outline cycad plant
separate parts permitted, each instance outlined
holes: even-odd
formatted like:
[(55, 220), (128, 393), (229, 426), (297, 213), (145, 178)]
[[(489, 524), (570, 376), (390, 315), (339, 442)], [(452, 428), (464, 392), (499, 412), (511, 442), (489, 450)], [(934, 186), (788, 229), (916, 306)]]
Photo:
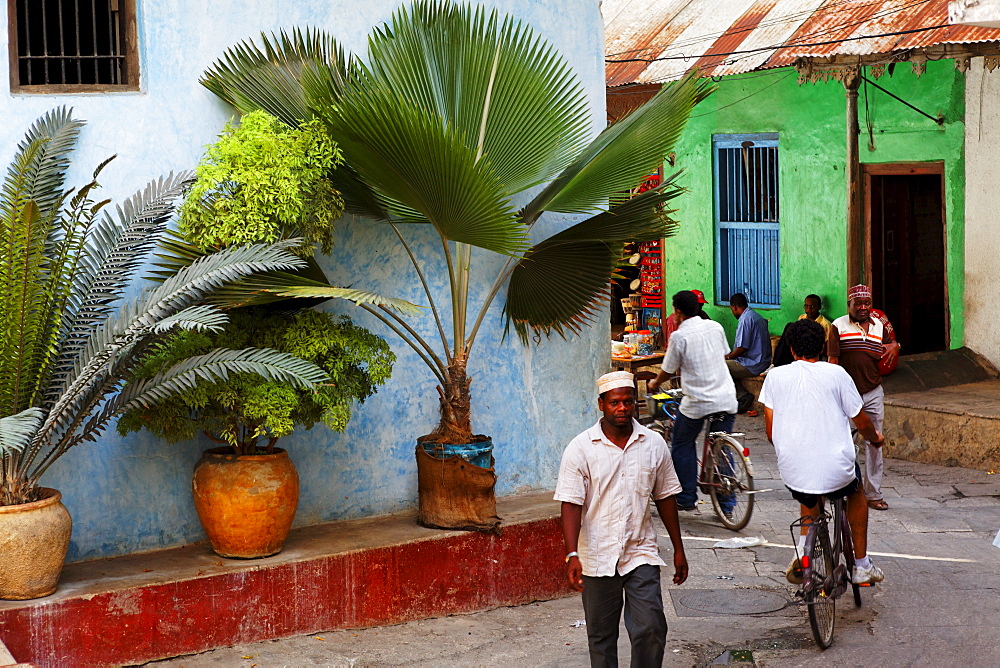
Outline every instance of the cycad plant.
[[(362, 305), (399, 335), (425, 362), (439, 383), (440, 423), (429, 440), (457, 445), (473, 441), (467, 366), (472, 347), (493, 301), (506, 290), (505, 320), (525, 342), (534, 334), (571, 336), (605, 308), (607, 284), (625, 240), (650, 240), (671, 235), (675, 225), (664, 205), (680, 192), (672, 176), (657, 188), (627, 199), (617, 198), (658, 167), (679, 136), (693, 107), (709, 90), (693, 75), (666, 87), (641, 108), (590, 140), (590, 114), (582, 87), (563, 59), (525, 24), (496, 12), (440, 0), (418, 0), (370, 35), (366, 60), (346, 55), (334, 38), (319, 30), (303, 29), (264, 38), (262, 47), (246, 41), (232, 48), (207, 71), (201, 83), (245, 114), (261, 108), (294, 126), (319, 118), (343, 152), (346, 167), (331, 177), (349, 212), (389, 224), (415, 268), (435, 322), (437, 337), (421, 337), (399, 312), (373, 305)], [(482, 300), (470, 298), (475, 247), (506, 256), (506, 261)], [(545, 211), (589, 216), (584, 220), (533, 245), (528, 241), (533, 226)], [(417, 257), (405, 228), (414, 224), (430, 225), (440, 238), (440, 257)], [(427, 264), (442, 261), (448, 266), (450, 294), (434, 295), (427, 279)]]
[(170, 176), (154, 181), (110, 213), (109, 200), (96, 200), (97, 178), (106, 161), (95, 171), (93, 180), (75, 191), (65, 190), (65, 173), (82, 124), (65, 108), (48, 113), (33, 125), (19, 145), (0, 192), (0, 367), (0, 506), (27, 503), (39, 498), (39, 479), (56, 460), (78, 443), (95, 440), (110, 421), (127, 409), (163, 399), (192, 386), (199, 378), (224, 380), (233, 372), (254, 372), (267, 379), (280, 379), (308, 388), (326, 379), (326, 374), (314, 365), (287, 354), (261, 349), (234, 350), (218, 349), (180, 361), (156, 376), (124, 387), (157, 344), (176, 330), (218, 331), (228, 319), (218, 308), (202, 303), (216, 288), (259, 272), (298, 269), (305, 263), (287, 250), (297, 242), (239, 247), (198, 258), (134, 300), (123, 304), (126, 289), (163, 235), (177, 199), (190, 180), (188, 175)]

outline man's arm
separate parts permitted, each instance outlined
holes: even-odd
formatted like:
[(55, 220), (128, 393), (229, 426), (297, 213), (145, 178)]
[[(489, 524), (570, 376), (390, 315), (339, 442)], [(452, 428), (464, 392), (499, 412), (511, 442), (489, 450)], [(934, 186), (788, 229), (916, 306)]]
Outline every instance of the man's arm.
[(868, 415), (861, 411), (851, 419), (859, 431), (872, 446), (880, 447), (884, 444), (885, 440), (884, 436), (876, 430)]
[(744, 355), (748, 350), (748, 348), (740, 346), (733, 349), (733, 351), (725, 356), (725, 359), (735, 359)]
[(688, 565), (681, 536), (675, 495), (654, 501), (658, 513), (669, 535), (673, 549), (673, 560), (675, 571), (673, 578), (674, 584), (680, 585), (688, 578)]
[(827, 340), (827, 348), (828, 362), (832, 364), (839, 364), (839, 355), (840, 351), (839, 346), (839, 332), (836, 326), (831, 323), (828, 333)]
[[(567, 502), (561, 502), (561, 520), (564, 539), (567, 554), (577, 552), (579, 535), (581, 527), (583, 506)], [(578, 591), (582, 591), (583, 587), (582, 572), (582, 565), (578, 557), (569, 557), (567, 564), (567, 575), (570, 585)], [(675, 509), (675, 522), (676, 520), (676, 507)]]
[(766, 434), (768, 441), (773, 444), (772, 432), (773, 422), (773, 409), (769, 408), (765, 406), (764, 411)]

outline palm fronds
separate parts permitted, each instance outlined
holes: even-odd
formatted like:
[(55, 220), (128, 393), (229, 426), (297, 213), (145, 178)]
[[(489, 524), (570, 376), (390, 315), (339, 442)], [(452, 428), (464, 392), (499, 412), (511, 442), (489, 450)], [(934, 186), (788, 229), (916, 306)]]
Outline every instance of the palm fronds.
[(257, 109), (262, 109), (293, 127), (312, 117), (312, 99), (336, 99), (345, 86), (352, 68), (352, 60), (328, 33), (312, 28), (296, 29), (289, 34), (283, 31), (270, 37), (262, 33), (260, 47), (249, 41), (245, 41), (229, 49), (222, 58), (206, 71), (201, 80), (204, 86), (245, 114)]
[[(524, 341), (530, 332), (566, 335), (578, 332), (595, 313), (623, 241), (669, 236), (675, 224), (663, 208), (678, 191), (673, 183), (620, 204), (615, 198), (658, 168), (679, 137), (693, 107), (711, 91), (694, 73), (660, 91), (649, 103), (587, 142), (591, 120), (581, 86), (559, 55), (527, 26), (498, 12), (442, 0), (415, 0), (370, 35), (366, 58), (357, 60), (338, 86), (324, 91), (298, 74), (303, 62), (315, 69), (327, 56), (318, 45), (283, 43), (280, 37), (265, 41), (264, 49), (240, 45), (209, 71), (204, 83), (242, 110), (271, 103), (286, 123), (317, 115), (342, 149), (348, 168), (339, 175), (347, 209), (390, 223), (417, 271), (441, 339), (441, 353), (404, 323), (370, 308), (423, 359), (441, 383), (442, 440), (471, 437), (466, 365), (473, 342), (492, 302), (508, 286), (505, 317)], [(399, 223), (430, 223), (441, 238), (442, 255), (449, 272), (449, 298), (435, 300), (419, 258), (404, 238)], [(511, 256), (479, 304), (470, 306), (473, 246)], [(591, 215), (589, 219), (529, 248), (526, 242), (529, 229), (545, 211)], [(271, 65), (263, 63), (271, 43), (282, 44)], [(528, 188), (543, 185), (539, 193), (527, 196)]]
[(626, 200), (608, 210), (578, 223), (534, 246), (514, 268), (511, 274), (504, 314), (507, 329), (513, 326), (522, 341), (527, 342), (529, 329), (547, 336), (555, 333), (564, 338), (571, 333), (577, 333), (604, 309), (609, 297), (607, 292), (609, 279), (626, 241), (643, 241), (669, 237), (675, 233), (677, 225), (664, 206), (684, 191), (674, 184), (676, 173), (659, 187)]

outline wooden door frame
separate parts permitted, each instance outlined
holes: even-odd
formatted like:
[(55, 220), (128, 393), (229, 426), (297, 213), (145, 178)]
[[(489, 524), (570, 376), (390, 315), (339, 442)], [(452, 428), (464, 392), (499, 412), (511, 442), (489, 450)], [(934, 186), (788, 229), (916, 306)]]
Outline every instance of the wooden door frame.
[(944, 161), (936, 161), (881, 163), (862, 163), (863, 185), (863, 209), (864, 213), (862, 234), (863, 246), (861, 252), (864, 263), (864, 273), (865, 283), (872, 287), (872, 215), (871, 180), (873, 176), (886, 176), (937, 175), (941, 177), (941, 207), (943, 254), (945, 342), (946, 350), (951, 348), (950, 309), (948, 267), (947, 206), (945, 183)]

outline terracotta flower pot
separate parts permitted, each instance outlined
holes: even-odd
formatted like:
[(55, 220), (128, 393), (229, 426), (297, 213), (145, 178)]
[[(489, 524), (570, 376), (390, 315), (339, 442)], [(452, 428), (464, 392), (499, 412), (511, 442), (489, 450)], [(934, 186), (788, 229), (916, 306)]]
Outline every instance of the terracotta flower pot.
[(72, 527), (72, 520), (61, 500), (61, 493), (53, 489), (42, 488), (43, 499), (35, 502), (11, 506), (0, 506), (0, 599), (19, 600), (38, 598), (52, 594), (56, 589), (68, 549)]
[(285, 451), (277, 448), (273, 454), (237, 456), (227, 447), (206, 450), (195, 467), (193, 479), (193, 497), (198, 516), (215, 552), (221, 556), (235, 558), (257, 558), (273, 555), (281, 550), (289, 532), (298, 505), (299, 485), (297, 470)]

